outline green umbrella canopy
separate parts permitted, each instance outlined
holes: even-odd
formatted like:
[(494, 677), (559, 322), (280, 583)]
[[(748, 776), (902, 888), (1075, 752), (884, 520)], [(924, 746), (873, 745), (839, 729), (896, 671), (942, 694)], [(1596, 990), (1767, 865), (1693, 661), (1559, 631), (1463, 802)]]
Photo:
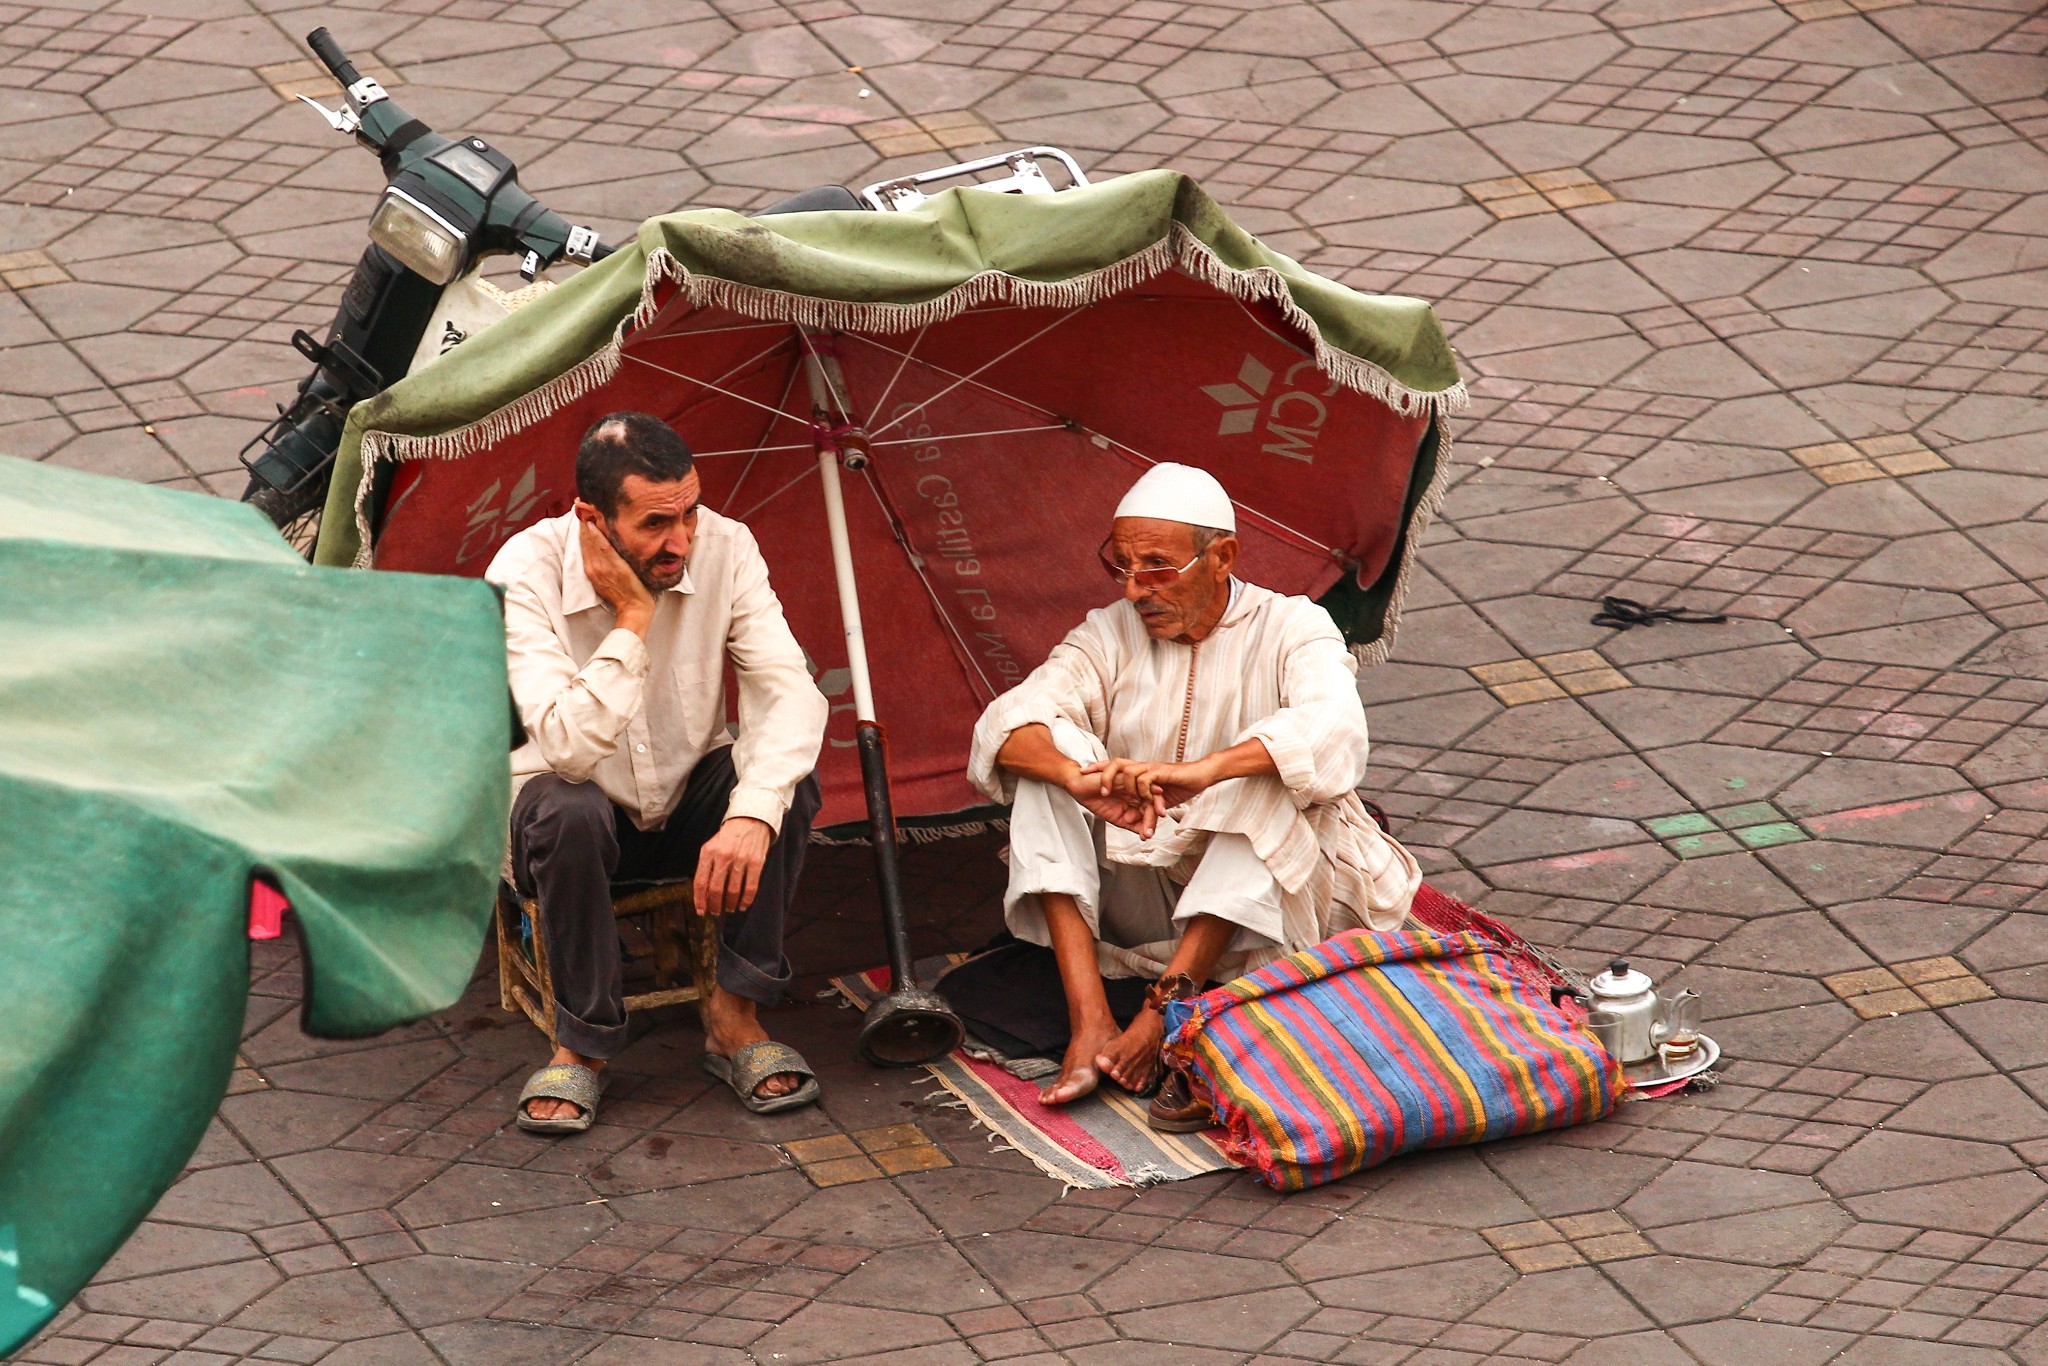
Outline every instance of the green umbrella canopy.
[(303, 1027), (320, 1036), (370, 1035), (453, 1004), (474, 970), (503, 851), (509, 795), (505, 666), (501, 621), (490, 589), (472, 580), (318, 570), (299, 561), (254, 508), (0, 457), (0, 944), (0, 1020), (0, 1355), (20, 1344), (92, 1277), (175, 1178), (200, 1139), (224, 1091), (244, 1019), (250, 879), (260, 871), (290, 898), (308, 957)]

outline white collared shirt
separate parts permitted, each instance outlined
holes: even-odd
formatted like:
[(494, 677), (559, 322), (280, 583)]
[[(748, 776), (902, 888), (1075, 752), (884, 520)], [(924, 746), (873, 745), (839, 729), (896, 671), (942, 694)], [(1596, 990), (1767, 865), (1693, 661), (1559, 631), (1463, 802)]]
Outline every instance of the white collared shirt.
[[(677, 806), (691, 770), (712, 749), (731, 742), (737, 780), (726, 815), (757, 818), (778, 831), (796, 786), (816, 765), (829, 712), (773, 592), (759, 547), (746, 525), (703, 508), (682, 582), (659, 597), (646, 639), (621, 628), (588, 581), (574, 512), (547, 519), (511, 537), (494, 558), (484, 577), (505, 592), (509, 684), (529, 741), (511, 756), (515, 784), (550, 770), (571, 781), (593, 781), (643, 829), (658, 829)], [(728, 733), (725, 680), (728, 662), (736, 678), (740, 720), (736, 741)]]

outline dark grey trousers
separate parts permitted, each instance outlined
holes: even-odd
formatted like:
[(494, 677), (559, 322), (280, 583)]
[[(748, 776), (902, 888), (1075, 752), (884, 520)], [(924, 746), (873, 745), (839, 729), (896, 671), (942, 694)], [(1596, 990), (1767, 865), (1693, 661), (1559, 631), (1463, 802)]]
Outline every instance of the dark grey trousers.
[[(610, 892), (615, 884), (675, 882), (693, 876), (701, 848), (720, 827), (736, 780), (729, 745), (711, 751), (692, 771), (679, 804), (662, 829), (644, 832), (593, 783), (571, 783), (552, 773), (529, 779), (514, 804), (511, 821), (513, 868), (519, 891), (538, 900), (555, 995), (557, 1044), (589, 1058), (612, 1058), (627, 1044), (621, 952)], [(765, 863), (756, 899), (747, 912), (724, 916), (718, 985), (735, 995), (771, 1006), (779, 1000), (792, 975), (782, 948), (785, 918), (800, 875), (807, 840), (822, 798), (814, 776), (800, 783)]]

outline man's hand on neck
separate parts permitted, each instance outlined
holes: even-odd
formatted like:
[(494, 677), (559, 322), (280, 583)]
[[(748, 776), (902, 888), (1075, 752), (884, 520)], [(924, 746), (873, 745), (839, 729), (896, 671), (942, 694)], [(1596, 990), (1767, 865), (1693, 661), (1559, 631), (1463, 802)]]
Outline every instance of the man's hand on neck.
[(597, 521), (600, 514), (580, 501), (577, 506), (579, 533), (585, 573), (597, 595), (614, 611), (618, 628), (628, 630), (644, 639), (651, 624), (656, 604), (656, 597), (618, 551)]

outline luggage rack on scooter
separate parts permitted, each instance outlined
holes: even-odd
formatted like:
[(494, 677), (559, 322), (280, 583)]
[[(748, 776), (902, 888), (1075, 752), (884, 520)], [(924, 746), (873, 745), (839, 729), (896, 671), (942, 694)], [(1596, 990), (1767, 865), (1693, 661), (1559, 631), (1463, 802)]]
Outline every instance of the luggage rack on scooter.
[[(866, 186), (859, 194), (874, 210), (905, 211), (917, 208), (929, 198), (926, 187), (941, 181), (972, 178), (974, 188), (1006, 193), (1041, 194), (1089, 186), (1089, 180), (1074, 158), (1063, 150), (1049, 146), (1036, 146), (936, 168)], [(1041, 157), (1059, 163), (1069, 183), (1056, 187), (1040, 164)], [(1006, 168), (1010, 174), (994, 179), (980, 179), (982, 172)]]

